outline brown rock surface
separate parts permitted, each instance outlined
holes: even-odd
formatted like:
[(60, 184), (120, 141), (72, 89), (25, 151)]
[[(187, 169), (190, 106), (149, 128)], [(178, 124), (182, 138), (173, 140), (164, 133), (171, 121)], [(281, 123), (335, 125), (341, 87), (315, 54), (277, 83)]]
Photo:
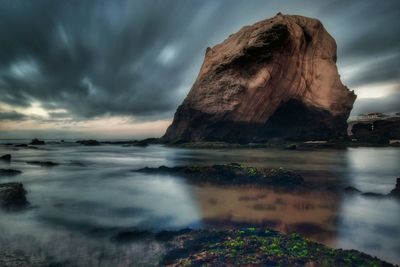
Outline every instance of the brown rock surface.
[(264, 141), (273, 137), (307, 140), (335, 138), (346, 134), (347, 120), (356, 96), (341, 83), (336, 66), (336, 43), (318, 20), (300, 16), (284, 15), (279, 13), (274, 17), (243, 28), (220, 44), (206, 50), (205, 59), (198, 76), (190, 92), (175, 114), (174, 120), (163, 138), (167, 141), (198, 141), (202, 140), (213, 141), (219, 140), (231, 142), (251, 142)]

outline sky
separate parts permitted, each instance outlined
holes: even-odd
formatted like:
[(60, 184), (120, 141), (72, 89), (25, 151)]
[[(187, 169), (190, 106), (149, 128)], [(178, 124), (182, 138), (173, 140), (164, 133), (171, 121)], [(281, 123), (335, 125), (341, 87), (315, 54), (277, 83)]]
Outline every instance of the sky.
[(199, 71), (207, 47), (216, 45), (244, 26), (272, 17), (277, 13), (294, 14), (318, 18), (338, 44), (338, 67), (342, 82), (358, 95), (352, 114), (356, 115), (363, 112), (400, 112), (400, 0), (394, 0), (220, 0), (68, 0), (62, 1), (46, 0), (28, 1), (0, 0), (0, 138), (43, 138), (66, 139), (71, 138), (130, 139), (161, 136), (172, 120), (174, 112), (189, 91)]

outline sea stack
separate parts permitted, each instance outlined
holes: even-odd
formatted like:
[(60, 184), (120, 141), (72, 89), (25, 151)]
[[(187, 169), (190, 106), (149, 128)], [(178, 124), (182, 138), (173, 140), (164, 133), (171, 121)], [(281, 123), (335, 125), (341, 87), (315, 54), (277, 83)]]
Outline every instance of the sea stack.
[(318, 20), (296, 15), (283, 15), (279, 12), (275, 17), (244, 27), (221, 43), (211, 48), (207, 48), (203, 64), (196, 80), (185, 100), (177, 109), (173, 120), (162, 139), (168, 142), (218, 141), (248, 143), (253, 142), (264, 142), (270, 139), (307, 140), (326, 140), (340, 138), (346, 136), (347, 120), (356, 97), (355, 93), (342, 84), (336, 65), (336, 43)]

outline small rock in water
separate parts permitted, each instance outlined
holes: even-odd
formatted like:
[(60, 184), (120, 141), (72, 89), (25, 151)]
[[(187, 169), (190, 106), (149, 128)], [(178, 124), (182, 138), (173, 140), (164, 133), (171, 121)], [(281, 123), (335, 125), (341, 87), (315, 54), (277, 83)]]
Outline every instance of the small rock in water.
[(0, 207), (7, 208), (13, 208), (27, 206), (28, 202), (26, 198), (26, 192), (24, 188), (22, 183), (18, 183), (12, 182), (14, 183), (8, 183), (0, 184)]
[(126, 231), (118, 233), (113, 239), (118, 242), (124, 243), (125, 242), (130, 242), (144, 239), (149, 237), (153, 234), (149, 231), (145, 230), (128, 230), (130, 231)]
[(97, 146), (101, 145), (99, 141), (95, 140), (80, 140), (75, 142), (78, 143), (82, 145), (89, 146)]
[(396, 186), (390, 193), (391, 197), (392, 196), (400, 197), (400, 177), (398, 177), (396, 181)]
[(171, 167), (161, 166), (158, 168), (150, 168), (146, 167), (135, 171), (141, 172), (154, 173), (176, 173), (184, 176), (193, 182), (234, 185), (248, 185), (252, 184), (256, 185), (292, 187), (303, 185), (304, 181), (301, 175), (295, 172), (281, 168), (258, 168), (246, 166), (236, 163), (229, 163), (231, 164), (203, 166), (185, 166)]
[(28, 145), (26, 144), (16, 144), (18, 145), (14, 145), (14, 147), (28, 147)]
[(42, 166), (43, 167), (51, 167), (59, 165), (59, 164), (54, 162), (48, 161), (28, 161), (27, 163), (29, 164)]
[(36, 138), (34, 139), (29, 143), (32, 145), (45, 145), (45, 142)]
[(1, 155), (0, 160), (7, 161), (9, 161), (7, 162), (11, 161), (11, 155), (10, 154), (6, 154), (2, 156)]
[(22, 172), (18, 170), (10, 169), (0, 169), (0, 176), (13, 176), (21, 174)]

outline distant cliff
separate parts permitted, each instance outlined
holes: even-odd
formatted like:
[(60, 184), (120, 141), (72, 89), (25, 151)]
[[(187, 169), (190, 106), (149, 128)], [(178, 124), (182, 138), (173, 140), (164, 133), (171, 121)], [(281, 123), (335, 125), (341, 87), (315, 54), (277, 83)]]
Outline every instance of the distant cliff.
[(177, 109), (173, 122), (162, 138), (170, 142), (205, 141), (248, 142), (261, 142), (273, 138), (300, 140), (310, 140), (333, 139), (346, 135), (347, 124), (346, 122), (356, 97), (354, 93), (342, 84), (336, 66), (336, 43), (318, 20), (299, 16), (278, 14), (274, 17), (243, 28), (220, 44), (206, 50), (205, 59), (198, 76), (186, 99)]

